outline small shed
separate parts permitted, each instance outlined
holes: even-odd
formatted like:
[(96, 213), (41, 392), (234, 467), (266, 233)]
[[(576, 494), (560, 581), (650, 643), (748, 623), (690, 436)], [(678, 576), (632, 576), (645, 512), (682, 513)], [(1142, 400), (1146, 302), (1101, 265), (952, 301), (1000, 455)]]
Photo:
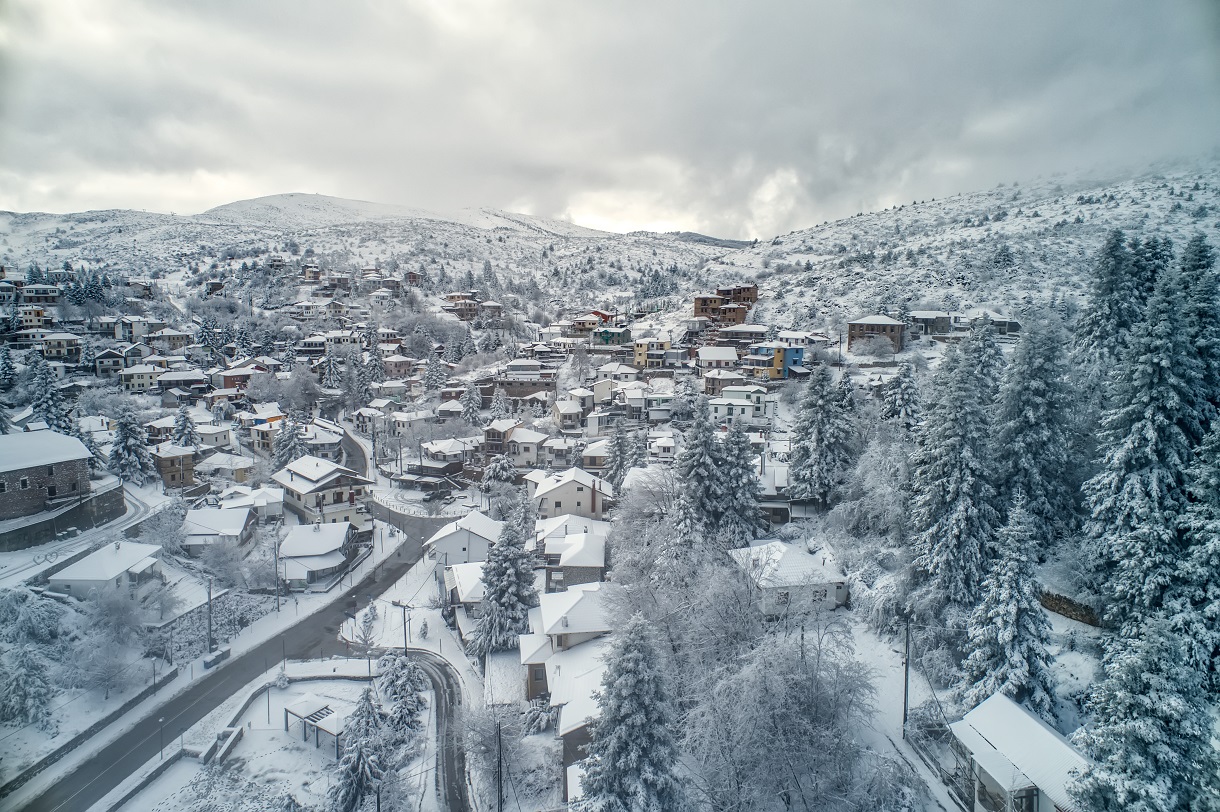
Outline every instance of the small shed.
[(759, 540), (744, 548), (731, 550), (730, 555), (751, 581), (759, 595), (759, 604), (764, 615), (773, 617), (791, 613), (821, 609), (833, 609), (845, 603), (848, 593), (845, 575), (832, 550), (825, 545), (811, 551), (804, 545), (796, 545), (774, 540)]

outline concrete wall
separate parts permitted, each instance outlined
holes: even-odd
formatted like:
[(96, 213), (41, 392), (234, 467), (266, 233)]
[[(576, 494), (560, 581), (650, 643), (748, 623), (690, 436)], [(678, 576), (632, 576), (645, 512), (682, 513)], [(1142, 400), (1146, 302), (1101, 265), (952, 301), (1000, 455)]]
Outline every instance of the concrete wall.
[(90, 496), (76, 506), (57, 514), (43, 518), (31, 515), (29, 524), (0, 533), (0, 551), (10, 551), (23, 549), (45, 543), (51, 540), (60, 532), (70, 528), (82, 531), (107, 523), (124, 515), (126, 509), (121, 486)]

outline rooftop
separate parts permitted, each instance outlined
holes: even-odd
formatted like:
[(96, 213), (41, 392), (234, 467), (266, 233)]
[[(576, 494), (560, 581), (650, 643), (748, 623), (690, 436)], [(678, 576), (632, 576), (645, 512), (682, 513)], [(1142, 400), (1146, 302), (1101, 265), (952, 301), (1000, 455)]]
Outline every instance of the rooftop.
[(103, 547), (51, 576), (52, 581), (96, 580), (103, 581), (115, 579), (128, 570), (141, 565), (148, 559), (156, 556), (162, 548), (158, 545), (122, 541)]
[(21, 470), (42, 465), (51, 465), (67, 461), (88, 459), (91, 455), (89, 451), (79, 439), (48, 430), (35, 432), (0, 434), (0, 473)]

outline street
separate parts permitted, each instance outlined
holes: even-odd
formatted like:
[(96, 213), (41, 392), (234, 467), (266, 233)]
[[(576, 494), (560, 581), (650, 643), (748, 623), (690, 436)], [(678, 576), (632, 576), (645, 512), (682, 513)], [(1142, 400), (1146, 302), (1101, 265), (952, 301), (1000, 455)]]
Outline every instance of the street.
[[(440, 523), (426, 518), (404, 519), (402, 547), (375, 570), (376, 578), (367, 577), (335, 598), (331, 604), (274, 637), (237, 656), (144, 717), (131, 728), (40, 795), (19, 808), (39, 812), (84, 812), (143, 764), (158, 755), (162, 732), (169, 742), (236, 693), (243, 690), (272, 664), (279, 662), (286, 652), (288, 659), (315, 659), (347, 654), (347, 648), (336, 635), (348, 612), (363, 610), (371, 597), (384, 591), (405, 574), (421, 555), (420, 539), (432, 533)], [(453, 695), (452, 685), (440, 686), (436, 680), (446, 679), (434, 663), (426, 668), (439, 695)], [(447, 766), (460, 763), (460, 754), (446, 754), (446, 780), (451, 785), (453, 780)], [(354, 611), (348, 602), (355, 598), (357, 607)], [(455, 780), (462, 783), (462, 773), (458, 773)], [(450, 796), (464, 799), (464, 784), (462, 794)]]

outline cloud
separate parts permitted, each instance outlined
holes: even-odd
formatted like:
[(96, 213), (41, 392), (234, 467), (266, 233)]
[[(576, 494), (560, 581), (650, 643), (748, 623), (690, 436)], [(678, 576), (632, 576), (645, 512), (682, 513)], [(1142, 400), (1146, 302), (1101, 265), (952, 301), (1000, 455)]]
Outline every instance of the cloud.
[(35, 210), (129, 207), (190, 212), (248, 196), (305, 190), (445, 210), (469, 206), (514, 208), (609, 229), (693, 229), (726, 236), (763, 237), (862, 210), (1056, 172), (1144, 165), (1155, 160), (1206, 155), (1220, 142), (1218, 21), (1210, 3), (1036, 2), (1017, 4), (833, 2), (679, 3), (452, 0), (358, 4), (299, 2), (169, 4), (138, 0), (9, 0), (0, 16), (0, 209)]

